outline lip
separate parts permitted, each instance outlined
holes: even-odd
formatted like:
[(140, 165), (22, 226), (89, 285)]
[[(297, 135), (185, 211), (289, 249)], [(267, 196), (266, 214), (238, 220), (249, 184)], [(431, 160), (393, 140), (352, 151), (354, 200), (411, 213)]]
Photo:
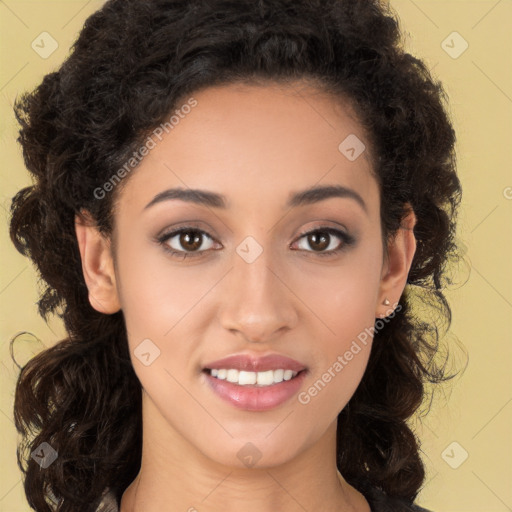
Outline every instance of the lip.
[(289, 380), (263, 387), (252, 385), (245, 385), (243, 386), (219, 379), (210, 375), (206, 370), (203, 370), (203, 374), (212, 390), (218, 397), (239, 409), (247, 411), (264, 411), (272, 409), (286, 402), (293, 396), (297, 394), (307, 374), (307, 370), (301, 371), (294, 377)]
[(257, 356), (246, 354), (234, 354), (234, 355), (218, 360), (206, 364), (202, 369), (235, 369), (244, 371), (259, 372), (281, 369), (299, 372), (306, 369), (306, 366), (295, 360), (285, 356), (277, 354), (270, 354), (263, 356)]

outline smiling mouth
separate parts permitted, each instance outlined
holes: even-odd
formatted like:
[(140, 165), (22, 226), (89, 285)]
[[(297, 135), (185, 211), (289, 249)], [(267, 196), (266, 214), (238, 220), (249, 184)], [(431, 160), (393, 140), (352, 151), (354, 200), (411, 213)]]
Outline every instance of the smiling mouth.
[(307, 370), (302, 370), (298, 372), (287, 369), (279, 369), (256, 372), (233, 369), (211, 369), (207, 368), (202, 371), (219, 380), (223, 380), (239, 386), (262, 387), (272, 386), (276, 384), (294, 379), (300, 374), (304, 373)]

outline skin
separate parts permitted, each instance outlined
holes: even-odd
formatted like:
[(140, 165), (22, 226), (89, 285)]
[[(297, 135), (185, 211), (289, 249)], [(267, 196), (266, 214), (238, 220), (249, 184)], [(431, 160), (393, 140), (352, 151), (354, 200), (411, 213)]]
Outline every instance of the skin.
[[(371, 339), (335, 377), (305, 405), (294, 397), (276, 408), (262, 412), (239, 410), (213, 394), (201, 370), (206, 363), (236, 353), (263, 355), (276, 352), (298, 360), (309, 368), (301, 390), (305, 391), (325, 373), (365, 328), (374, 327), (375, 319), (393, 310), (382, 302), (397, 303), (403, 291), (416, 246), (412, 229), (416, 220), (412, 210), (388, 246), (387, 256), (383, 249), (378, 185), (371, 172), (370, 145), (350, 106), (310, 87), (269, 84), (257, 86), (233, 85), (204, 89), (193, 96), (199, 104), (148, 154), (123, 185), (118, 198), (113, 241), (101, 236), (86, 212), (76, 218), (76, 230), (90, 302), (99, 311), (108, 314), (123, 310), (134, 369), (143, 387), (143, 452), (141, 472), (124, 494), (120, 511), (224, 511), (255, 510), (259, 512), (309, 510), (369, 512), (366, 499), (338, 475), (335, 462), (336, 418), (352, 396), (364, 374), (372, 343)], [(209, 236), (201, 237), (203, 256), (184, 259), (170, 256), (155, 239), (162, 231), (185, 225), (194, 220)], [(284, 206), (290, 194), (313, 186), (329, 184), (348, 186), (364, 199), (366, 211), (354, 199), (337, 197), (289, 209)], [(205, 189), (226, 195), (228, 206), (225, 210), (172, 199), (144, 208), (158, 193), (173, 187)], [(321, 248), (301, 233), (326, 226), (346, 230), (357, 240), (335, 256), (323, 257), (318, 254), (344, 244), (335, 236), (328, 237), (329, 248)], [(337, 148), (349, 134), (356, 134), (368, 148), (354, 161), (349, 161)], [(148, 337), (160, 350), (160, 356), (147, 367), (133, 354), (137, 346)], [(251, 235), (264, 250), (250, 265), (236, 253), (236, 247)], [(262, 456), (254, 467), (246, 467), (236, 454), (250, 441)], [(166, 243), (176, 250), (191, 250), (177, 235)]]

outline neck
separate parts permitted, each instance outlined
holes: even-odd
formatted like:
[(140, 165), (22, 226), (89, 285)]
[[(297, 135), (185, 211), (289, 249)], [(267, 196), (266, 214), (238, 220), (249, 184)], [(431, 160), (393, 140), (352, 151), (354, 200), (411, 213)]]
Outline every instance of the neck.
[[(137, 477), (126, 490), (122, 498), (120, 512), (188, 511), (231, 512), (248, 509), (262, 512), (308, 510), (322, 510), (326, 512), (370, 512), (369, 506), (364, 497), (344, 480), (337, 470), (335, 462), (336, 432), (336, 421), (316, 443), (300, 452), (291, 460), (279, 464), (255, 465), (250, 467), (223, 464), (208, 458), (188, 442), (161, 417), (161, 422), (155, 420), (155, 411), (151, 411), (151, 421), (144, 421), (143, 445), (141, 468)], [(148, 416), (153, 405), (146, 404), (144, 410)]]

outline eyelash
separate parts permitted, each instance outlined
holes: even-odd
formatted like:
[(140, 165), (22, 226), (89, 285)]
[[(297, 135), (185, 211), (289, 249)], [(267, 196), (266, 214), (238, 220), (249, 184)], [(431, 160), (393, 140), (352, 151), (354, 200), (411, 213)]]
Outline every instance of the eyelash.
[[(157, 237), (156, 241), (163, 247), (163, 249), (173, 257), (179, 257), (183, 260), (190, 257), (194, 258), (201, 257), (207, 252), (214, 249), (193, 252), (177, 251), (169, 247), (166, 242), (177, 235), (184, 233), (194, 233), (202, 235), (206, 235), (209, 239), (215, 240), (208, 233), (198, 228), (191, 226), (185, 226)], [(297, 241), (311, 234), (320, 233), (333, 235), (342, 241), (341, 245), (336, 249), (325, 252), (307, 251), (305, 252), (311, 252), (321, 257), (334, 257), (347, 248), (355, 243), (355, 239), (350, 235), (334, 228), (330, 227), (321, 228), (321, 227), (299, 234)]]

